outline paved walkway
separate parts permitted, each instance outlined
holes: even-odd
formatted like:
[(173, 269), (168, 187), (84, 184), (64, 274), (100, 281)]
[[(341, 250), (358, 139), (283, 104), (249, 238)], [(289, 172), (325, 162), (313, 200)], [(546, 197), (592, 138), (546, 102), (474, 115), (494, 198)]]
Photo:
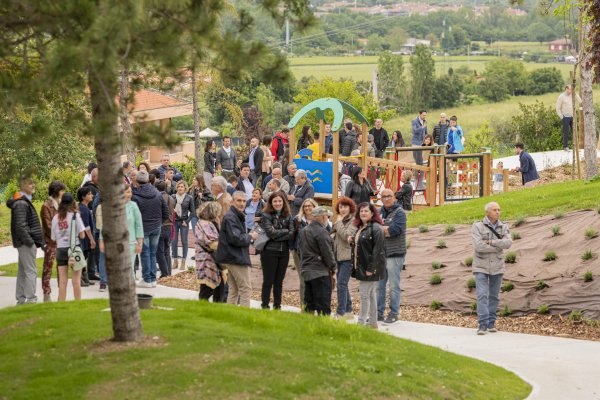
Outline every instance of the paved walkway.
[[(535, 153), (530, 153), (536, 165), (537, 170), (541, 171), (567, 164), (571, 165), (573, 158), (573, 151), (556, 150), (558, 151), (551, 151)], [(498, 162), (502, 161), (505, 169), (512, 169), (520, 165), (517, 155), (514, 156), (506, 157), (493, 160), (494, 169)], [(580, 150), (580, 160), (584, 161), (584, 150)], [(600, 159), (600, 150), (598, 150), (598, 156)]]

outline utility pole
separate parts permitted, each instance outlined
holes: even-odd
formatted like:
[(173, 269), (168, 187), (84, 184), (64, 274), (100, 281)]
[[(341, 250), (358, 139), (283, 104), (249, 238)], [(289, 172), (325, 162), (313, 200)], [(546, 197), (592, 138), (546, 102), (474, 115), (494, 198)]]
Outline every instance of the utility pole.
[(291, 53), (290, 48), (290, 31), (289, 20), (287, 17), (285, 20), (285, 41), (286, 51), (289, 53)]

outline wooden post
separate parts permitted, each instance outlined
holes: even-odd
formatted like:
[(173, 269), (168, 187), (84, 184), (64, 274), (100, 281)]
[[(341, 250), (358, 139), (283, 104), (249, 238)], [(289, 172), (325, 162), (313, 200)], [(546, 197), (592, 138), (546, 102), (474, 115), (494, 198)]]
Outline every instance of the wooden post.
[(444, 204), (445, 190), (446, 190), (445, 183), (446, 172), (445, 169), (445, 154), (443, 154), (436, 158), (438, 158), (439, 165), (438, 169), (439, 181), (439, 200), (438, 205), (441, 206)]
[(368, 146), (368, 127), (366, 122), (363, 122), (362, 125), (362, 152), (363, 158), (361, 163), (362, 165), (362, 169), (366, 171), (367, 169)]
[(291, 128), (289, 134), (288, 140), (289, 150), (289, 158), (288, 163), (293, 163), (296, 155), (296, 145), (295, 128)]
[[(326, 158), (325, 154), (327, 153), (327, 149), (325, 149), (325, 121), (322, 119), (320, 119), (319, 126), (319, 153), (321, 154), (318, 154), (316, 159), (320, 161), (326, 161)], [(313, 155), (313, 160), (315, 156), (315, 155)]]
[[(332, 209), (334, 210), (338, 200), (338, 194), (339, 178), (338, 174), (339, 154), (339, 131), (331, 132), (333, 140), (333, 150), (332, 173)], [(336, 216), (334, 211), (334, 218)], [(342, 196), (344, 195), (342, 192)]]
[(482, 159), (483, 165), (483, 175), (480, 179), (479, 185), (483, 185), (483, 197), (490, 196), (491, 192), (492, 184), (492, 172), (491, 163), (492, 165), (491, 152), (487, 151), (482, 153), (483, 157)]
[(504, 169), (503, 172), (503, 190), (505, 193), (509, 191), (509, 175), (510, 177), (509, 171), (508, 169)]
[(440, 158), (430, 152), (429, 159), (429, 170), (427, 176), (427, 192), (426, 201), (430, 207), (436, 207), (436, 192), (437, 162), (436, 158)]

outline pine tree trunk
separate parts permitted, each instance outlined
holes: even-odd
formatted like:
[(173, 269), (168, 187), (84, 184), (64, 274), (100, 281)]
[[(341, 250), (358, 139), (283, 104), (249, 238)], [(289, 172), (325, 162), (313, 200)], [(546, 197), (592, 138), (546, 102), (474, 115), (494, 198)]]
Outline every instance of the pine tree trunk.
[(192, 75), (192, 82), (191, 80), (192, 88), (193, 117), (194, 127), (195, 154), (197, 169), (197, 174), (202, 174), (203, 170), (202, 165), (201, 151), (200, 144), (200, 139), (199, 135), (200, 131), (199, 118), (199, 112), (198, 105), (197, 92), (196, 69), (194, 64), (191, 69)]
[(129, 120), (128, 109), (129, 84), (128, 77), (128, 72), (126, 69), (122, 69), (120, 79), (120, 94), (119, 92), (120, 104), (119, 115), (121, 126), (123, 149), (123, 151), (127, 156), (128, 161), (135, 165), (136, 163), (136, 152), (133, 143), (133, 130)]
[(586, 179), (590, 179), (598, 174), (597, 145), (595, 113), (592, 88), (593, 72), (591, 62), (591, 52), (587, 51), (583, 55), (580, 66), (581, 70), (582, 101), (584, 130), (584, 145), (585, 173)]
[(110, 305), (111, 310), (114, 340), (121, 342), (140, 341), (143, 335), (136, 294), (129, 249), (129, 238), (126, 219), (120, 158), (120, 138), (117, 122), (118, 114), (115, 102), (117, 82), (108, 73), (101, 82), (90, 74), (88, 81), (92, 107), (92, 128), (95, 139), (96, 156), (98, 164), (103, 216), (103, 236), (105, 249)]

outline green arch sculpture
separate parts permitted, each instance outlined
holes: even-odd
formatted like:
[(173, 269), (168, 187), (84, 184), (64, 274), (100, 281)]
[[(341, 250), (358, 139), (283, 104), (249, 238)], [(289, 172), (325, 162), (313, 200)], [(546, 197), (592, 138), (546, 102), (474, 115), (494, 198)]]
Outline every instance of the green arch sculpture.
[(367, 119), (354, 107), (347, 102), (334, 98), (322, 98), (314, 101), (305, 106), (294, 115), (288, 124), (288, 128), (293, 129), (303, 117), (312, 110), (316, 110), (318, 118), (324, 120), (324, 111), (328, 109), (332, 110), (334, 114), (334, 119), (331, 125), (332, 132), (339, 130), (342, 124), (345, 110), (356, 117), (360, 123), (367, 123)]

